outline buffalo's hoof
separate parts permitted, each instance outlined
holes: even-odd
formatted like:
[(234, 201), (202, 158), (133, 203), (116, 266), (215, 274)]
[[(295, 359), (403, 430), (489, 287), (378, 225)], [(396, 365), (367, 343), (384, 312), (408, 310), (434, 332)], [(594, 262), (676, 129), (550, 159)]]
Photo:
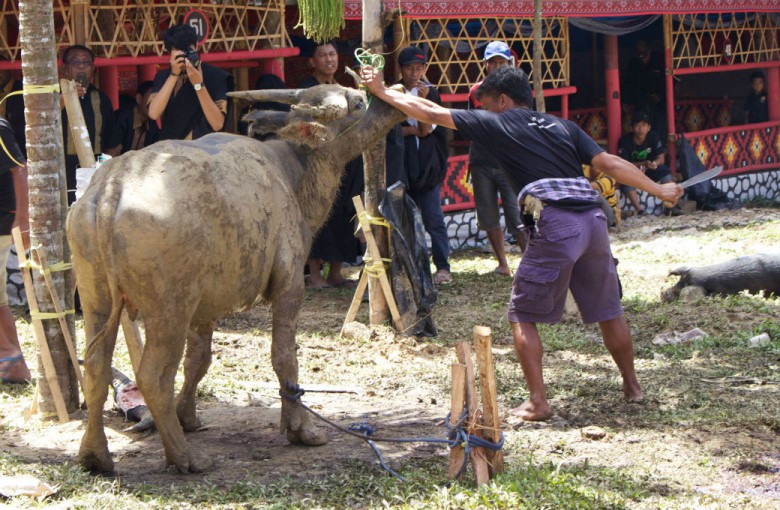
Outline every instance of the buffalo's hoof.
[(289, 442), (296, 444), (300, 444), (310, 446), (320, 446), (325, 444), (329, 441), (326, 435), (318, 430), (316, 427), (310, 426), (296, 430), (291, 430), (289, 428), (286, 432), (286, 436)]
[(214, 464), (212, 458), (202, 454), (189, 451), (187, 457), (187, 459), (180, 462), (168, 460), (166, 461), (168, 470), (175, 469), (179, 474), (198, 473), (203, 473), (212, 469)]
[(114, 463), (107, 449), (103, 451), (97, 452), (83, 449), (79, 451), (78, 462), (86, 469), (93, 473), (110, 475), (114, 473)]

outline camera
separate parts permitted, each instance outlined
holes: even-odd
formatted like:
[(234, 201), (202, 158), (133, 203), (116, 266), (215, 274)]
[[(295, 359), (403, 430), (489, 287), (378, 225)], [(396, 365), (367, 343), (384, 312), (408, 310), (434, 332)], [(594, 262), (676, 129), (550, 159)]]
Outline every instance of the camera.
[(193, 67), (198, 67), (201, 61), (200, 56), (198, 52), (190, 48), (189, 48), (184, 51), (184, 57), (191, 63)]

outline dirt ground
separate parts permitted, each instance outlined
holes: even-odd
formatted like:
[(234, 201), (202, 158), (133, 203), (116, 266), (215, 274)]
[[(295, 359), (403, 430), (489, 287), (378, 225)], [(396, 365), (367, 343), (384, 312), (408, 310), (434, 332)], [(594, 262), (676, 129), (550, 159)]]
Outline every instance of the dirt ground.
[[(766, 409), (766, 422), (745, 424), (728, 420), (700, 422), (685, 414), (679, 423), (654, 423), (654, 416), (686, 399), (687, 386), (716, 374), (732, 375), (705, 354), (676, 364), (646, 350), (655, 331), (643, 330), (641, 312), (630, 312), (636, 342), (646, 352), (636, 360), (640, 380), (646, 381), (647, 403), (641, 406), (626, 404), (619, 397), (619, 379), (611, 361), (601, 346), (576, 350), (552, 349), (545, 356), (545, 366), (555, 388), (550, 395), (557, 416), (541, 425), (505, 421), (507, 463), (523, 462), (530, 458), (572, 465), (595, 463), (658, 481), (661, 494), (687, 490), (736, 502), (747, 496), (751, 502), (780, 507), (780, 406)], [(353, 293), (346, 288), (307, 292), (298, 332), (301, 384), (340, 392), (307, 392), (302, 400), (316, 411), (345, 426), (366, 421), (375, 427), (377, 436), (444, 438), (443, 420), (449, 408), (449, 366), (455, 360), (454, 343), (469, 340), (473, 324), (492, 326), (502, 417), (526, 396), (504, 312), (511, 280), (492, 274), (493, 260), (482, 252), (475, 251), (455, 256), (453, 285), (442, 288), (434, 317), (441, 333), (434, 339), (399, 338), (385, 328), (341, 340), (338, 335)], [(183, 476), (163, 470), (163, 449), (157, 432), (123, 433), (129, 425), (109, 402), (104, 412), (109, 445), (122, 484), (174, 485), (202, 480), (227, 488), (238, 481), (266, 483), (285, 477), (316, 478), (350, 465), (379, 470), (373, 451), (361, 441), (324, 425), (331, 442), (318, 448), (291, 446), (278, 431), (280, 402), (270, 364), (270, 310), (265, 306), (222, 319), (215, 335), (213, 363), (199, 390), (202, 429), (187, 435), (190, 446), (215, 459), (215, 468), (206, 474)], [(612, 234), (627, 295), (658, 301), (658, 291), (674, 282), (665, 276), (677, 262), (664, 254), (715, 230), (725, 235), (705, 242), (721, 246), (719, 251), (703, 249), (696, 259), (703, 263), (768, 249), (780, 250), (777, 224), (780, 212), (774, 208), (689, 215), (677, 218), (631, 218), (622, 232)], [(0, 402), (3, 425), (0, 435), (0, 449), (33, 462), (55, 463), (74, 462), (85, 423), (83, 411), (66, 424), (25, 420), (17, 400)], [(714, 383), (702, 390), (708, 399), (738, 402), (753, 395), (780, 395), (777, 352), (765, 362), (774, 367), (774, 378), (763, 377), (764, 384), (729, 385)], [(446, 466), (447, 449), (439, 444), (378, 444), (393, 469), (438, 459)], [(732, 312), (730, 327), (747, 329), (764, 320), (777, 321), (777, 301), (770, 302), (764, 314)], [(16, 321), (26, 349), (32, 349), (32, 331), (24, 320)], [(602, 440), (584, 438), (582, 429), (595, 426), (607, 432)], [(656, 253), (663, 263), (644, 257), (644, 266), (631, 258), (642, 249)], [(130, 374), (125, 350), (120, 340), (116, 366)], [(572, 328), (597, 340), (596, 329), (583, 327), (574, 321)], [(691, 379), (664, 385), (684, 369)], [(367, 322), (367, 303), (363, 303), (357, 320)], [(766, 224), (775, 225), (766, 239), (760, 229)], [(509, 261), (516, 267), (519, 256), (513, 253)], [(685, 487), (675, 482), (685, 472)], [(576, 381), (567, 380), (573, 367)], [(744, 234), (758, 228), (756, 237)], [(688, 324), (670, 324), (672, 330)]]

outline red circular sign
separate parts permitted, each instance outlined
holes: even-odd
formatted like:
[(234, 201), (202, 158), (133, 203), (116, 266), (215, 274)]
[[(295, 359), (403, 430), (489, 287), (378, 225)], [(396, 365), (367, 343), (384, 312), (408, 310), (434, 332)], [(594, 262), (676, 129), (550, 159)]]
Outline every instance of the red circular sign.
[(206, 15), (203, 11), (197, 10), (191, 10), (184, 16), (183, 21), (184, 24), (192, 26), (195, 30), (197, 35), (197, 45), (201, 44), (208, 38), (209, 32), (209, 23)]

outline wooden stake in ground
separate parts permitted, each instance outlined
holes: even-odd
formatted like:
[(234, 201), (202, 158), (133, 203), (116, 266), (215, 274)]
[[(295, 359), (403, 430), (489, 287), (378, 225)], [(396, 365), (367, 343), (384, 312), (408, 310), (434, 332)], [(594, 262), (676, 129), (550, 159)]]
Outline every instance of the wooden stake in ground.
[(16, 247), (20, 271), (22, 275), (29, 308), (33, 324), (33, 329), (39, 349), (44, 371), (45, 378), (49, 386), (59, 420), (63, 423), (69, 422), (69, 417), (55, 368), (42, 323), (39, 317), (40, 312), (34, 290), (32, 278), (24, 248), (20, 229), (16, 227), (11, 231)]
[[(451, 397), (450, 426), (457, 424), (463, 412), (465, 397), (466, 365), (461, 364), (452, 364), (452, 382)], [(461, 470), (465, 460), (465, 449), (463, 445), (458, 445), (450, 448), (449, 467), (449, 477), (453, 480), (462, 476)]]
[[(467, 343), (462, 342), (456, 343), (456, 351), (459, 363), (466, 366), (465, 397), (468, 408), (468, 415), (465, 427), (468, 434), (479, 437), (484, 437), (481, 430), (482, 424), (482, 417), (479, 402), (479, 396), (476, 390), (474, 368), (470, 349)], [(470, 447), (470, 457), (475, 476), (476, 484), (478, 486), (488, 482), (490, 478), (489, 468), (484, 447)]]
[[(492, 354), (491, 329), (483, 326), (475, 326), (473, 330), (475, 350), (480, 377), (483, 411), (483, 436), (495, 443), (499, 443), (501, 439), (501, 432), (497, 401), (497, 394), (493, 355)], [(486, 449), (491, 479), (497, 474), (503, 472), (504, 467), (503, 458), (503, 452)]]

